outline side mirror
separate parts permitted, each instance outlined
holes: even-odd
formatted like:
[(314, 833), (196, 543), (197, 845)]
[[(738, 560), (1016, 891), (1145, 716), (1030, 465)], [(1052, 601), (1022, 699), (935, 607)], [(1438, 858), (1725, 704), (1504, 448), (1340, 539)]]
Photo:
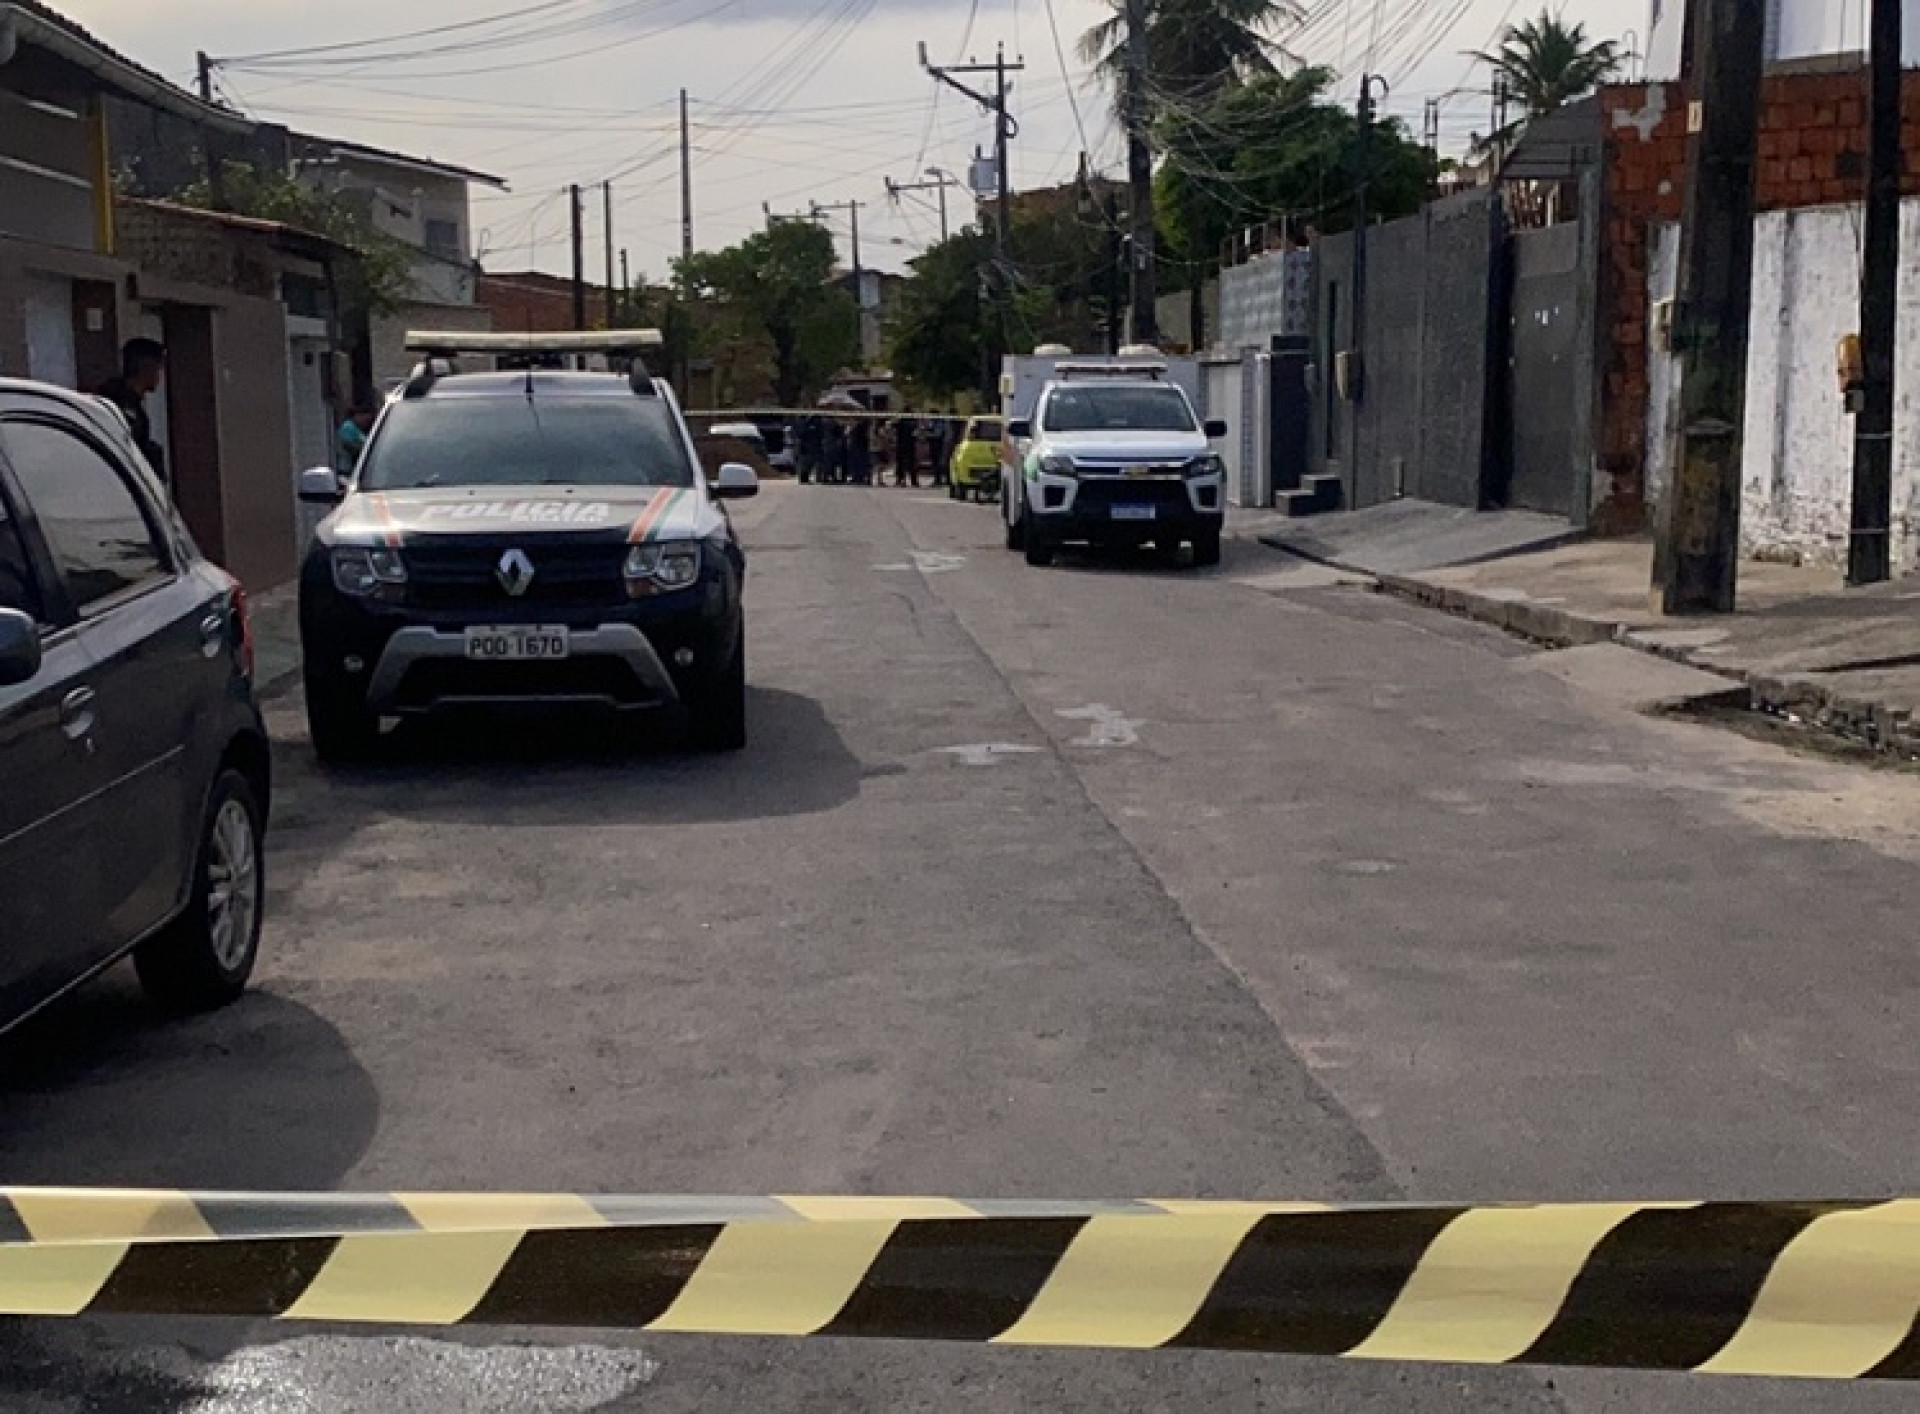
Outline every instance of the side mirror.
[(331, 467), (315, 467), (302, 472), (298, 481), (298, 498), (301, 502), (311, 504), (338, 505), (344, 497), (343, 481)]
[(759, 495), (760, 485), (759, 478), (752, 468), (740, 463), (726, 463), (721, 466), (716, 479), (712, 484), (712, 491), (717, 498), (726, 500), (751, 498)]
[(30, 615), (11, 609), (0, 609), (0, 687), (14, 686), (29, 681), (39, 673), (42, 663), (42, 647), (39, 626)]
[(1017, 419), (1009, 422), (1006, 429), (1008, 438), (1015, 440), (1025, 440), (1032, 437), (1032, 424), (1030, 420)]
[(1209, 419), (1204, 424), (1204, 431), (1207, 438), (1214, 441), (1225, 439), (1230, 435), (1230, 430), (1227, 422), (1222, 419)]

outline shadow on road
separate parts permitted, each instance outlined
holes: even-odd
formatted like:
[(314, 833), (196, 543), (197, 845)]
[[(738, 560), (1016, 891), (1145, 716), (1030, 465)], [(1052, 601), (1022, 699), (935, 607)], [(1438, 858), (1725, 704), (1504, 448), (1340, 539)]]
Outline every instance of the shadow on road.
[(316, 774), (304, 740), (282, 751), (289, 787), (275, 821), (276, 832), (313, 848), (315, 834), (353, 829), (365, 809), (442, 822), (542, 828), (619, 822), (730, 823), (828, 812), (853, 799), (867, 774), (817, 701), (788, 692), (755, 687), (748, 692), (749, 747), (743, 752), (705, 755), (685, 749), (671, 721), (637, 725), (595, 715), (473, 716), (406, 723), (386, 738), (380, 760), (361, 768)]

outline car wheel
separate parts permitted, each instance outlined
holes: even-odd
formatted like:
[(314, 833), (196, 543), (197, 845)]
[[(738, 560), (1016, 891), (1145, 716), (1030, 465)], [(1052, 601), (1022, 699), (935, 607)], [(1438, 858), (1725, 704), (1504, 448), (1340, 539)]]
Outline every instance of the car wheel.
[(380, 738), (379, 716), (367, 708), (362, 691), (353, 685), (331, 681), (312, 672), (305, 677), (306, 710), (312, 742), (318, 758), (327, 765), (348, 765), (364, 761), (375, 752)]
[(1194, 538), (1194, 564), (1199, 567), (1216, 567), (1221, 563), (1222, 557), (1221, 532), (1217, 529), (1202, 532)]
[(1026, 561), (1030, 566), (1043, 567), (1051, 565), (1055, 557), (1055, 547), (1049, 538), (1035, 525), (1026, 525), (1024, 536), (1024, 548)]
[(948, 495), (950, 500), (957, 501), (963, 500), (966, 494), (963, 488), (956, 483), (950, 483), (948, 489)]
[(138, 977), (149, 996), (170, 1010), (206, 1011), (233, 1001), (243, 992), (256, 962), (265, 903), (264, 814), (251, 784), (239, 771), (225, 770), (216, 781), (202, 829), (187, 911), (134, 952)]
[(692, 695), (688, 703), (692, 742), (696, 749), (708, 752), (731, 752), (743, 750), (747, 744), (745, 639), (743, 631), (730, 663), (706, 686)]
[(1019, 551), (1025, 547), (1027, 539), (1027, 528), (1024, 518), (1012, 515), (1010, 506), (1003, 513), (1006, 548), (1011, 551)]

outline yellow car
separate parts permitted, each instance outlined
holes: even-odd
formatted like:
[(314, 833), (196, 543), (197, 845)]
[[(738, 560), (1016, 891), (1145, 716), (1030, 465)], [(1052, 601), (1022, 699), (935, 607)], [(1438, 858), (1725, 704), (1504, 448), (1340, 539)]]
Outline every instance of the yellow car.
[(968, 421), (961, 440), (953, 451), (950, 463), (949, 494), (951, 499), (987, 501), (998, 497), (1000, 487), (1001, 467), (1000, 455), (1004, 428), (1003, 420), (997, 417), (976, 417)]

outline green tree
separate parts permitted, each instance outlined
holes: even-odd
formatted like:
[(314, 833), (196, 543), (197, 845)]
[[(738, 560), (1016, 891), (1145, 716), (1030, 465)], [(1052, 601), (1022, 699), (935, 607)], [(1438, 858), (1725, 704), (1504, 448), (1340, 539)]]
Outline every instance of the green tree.
[(889, 356), (894, 372), (918, 389), (943, 399), (981, 384), (990, 313), (982, 291), (983, 274), (993, 258), (992, 242), (984, 233), (970, 229), (930, 248), (913, 262), (909, 278), (901, 288), (888, 330)]
[[(1143, 110), (1164, 131), (1170, 123), (1190, 125), (1223, 94), (1247, 83), (1276, 76), (1274, 36), (1285, 24), (1299, 19), (1303, 11), (1296, 0), (1145, 0), (1146, 23)], [(1216, 269), (1219, 240), (1200, 238), (1227, 225), (1223, 205), (1194, 180), (1161, 184), (1155, 201), (1165, 217), (1176, 206), (1178, 233), (1169, 231), (1175, 286), (1185, 283), (1192, 293), (1191, 324), (1195, 345), (1205, 344), (1204, 286)], [(1083, 34), (1079, 51), (1111, 88), (1117, 113), (1125, 124), (1134, 95), (1126, 0), (1106, 0), (1112, 14)]]
[(1497, 82), (1503, 82), (1523, 116), (1490, 139), (1489, 145), (1504, 143), (1517, 136), (1527, 120), (1552, 111), (1587, 94), (1617, 74), (1623, 58), (1614, 41), (1590, 40), (1584, 24), (1568, 22), (1545, 8), (1537, 17), (1511, 24), (1503, 32), (1497, 48), (1471, 56), (1489, 65)]
[(835, 371), (859, 358), (858, 313), (852, 296), (831, 283), (835, 265), (834, 243), (828, 231), (810, 223), (782, 220), (724, 250), (698, 253), (676, 265), (676, 272), (697, 301), (711, 302), (744, 331), (765, 336), (773, 352), (773, 394), (786, 406), (795, 406), (819, 392)]
[(215, 202), (211, 182), (203, 179), (172, 195), (175, 202), (205, 210), (223, 209), (238, 215), (279, 223), (328, 238), (353, 253), (353, 259), (336, 267), (335, 274), (342, 314), (351, 323), (355, 317), (396, 313), (411, 289), (412, 255), (403, 243), (376, 228), (366, 210), (343, 195), (306, 186), (284, 172), (243, 162), (228, 162), (222, 169), (222, 201)]
[[(1206, 109), (1162, 119), (1167, 159), (1156, 182), (1156, 203), (1171, 246), (1198, 256), (1215, 250), (1236, 228), (1283, 217), (1301, 228), (1334, 231), (1350, 228), (1360, 179), (1358, 118), (1332, 97), (1335, 75), (1326, 69), (1309, 69), (1288, 75), (1275, 75), (1226, 90)], [(1376, 123), (1369, 140), (1367, 168), (1368, 209), (1370, 216), (1391, 219), (1418, 211), (1438, 173), (1435, 159), (1397, 119)]]

